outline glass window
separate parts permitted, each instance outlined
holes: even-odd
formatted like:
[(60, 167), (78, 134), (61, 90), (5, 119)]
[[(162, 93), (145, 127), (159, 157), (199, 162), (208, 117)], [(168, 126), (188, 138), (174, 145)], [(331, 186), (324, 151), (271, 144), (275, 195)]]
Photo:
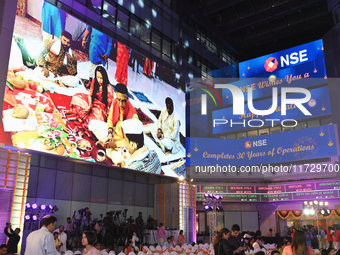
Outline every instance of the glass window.
[(102, 0), (89, 0), (87, 5), (90, 9), (98, 13), (99, 14), (101, 14)]
[(153, 48), (154, 48), (160, 51), (161, 49), (161, 37), (157, 35), (153, 32), (152, 35), (152, 41), (151, 43)]
[(134, 19), (130, 19), (130, 33), (137, 37), (141, 36), (140, 35), (140, 26), (139, 22), (135, 21)]
[(113, 23), (115, 23), (116, 11), (116, 7), (115, 7), (107, 2), (105, 1), (103, 5), (103, 17), (107, 19)]
[(227, 137), (227, 139), (236, 139), (236, 134), (228, 134)]
[(258, 136), (258, 131), (256, 130), (251, 130), (253, 131), (248, 131), (247, 134), (248, 139), (250, 137), (254, 137)]
[(246, 138), (246, 132), (240, 132), (242, 133), (237, 133), (237, 139), (241, 139)]
[[(173, 61), (178, 62), (178, 53), (179, 45), (175, 43), (173, 43), (172, 46), (172, 57)], [(183, 50), (183, 55), (184, 57), (184, 54), (186, 54), (187, 57), (187, 53), (185, 53), (184, 52), (186, 50)]]
[(281, 131), (281, 126), (277, 126), (275, 127), (271, 127), (270, 130), (270, 134), (280, 133)]
[(162, 40), (163, 43), (162, 48), (162, 50), (163, 54), (169, 57), (171, 57), (171, 42), (167, 41), (164, 37)]
[(83, 3), (81, 4), (86, 5), (87, 0), (75, 0), (78, 2)]
[(184, 60), (188, 61), (189, 54), (188, 53), (189, 49), (184, 45), (183, 44), (183, 49), (182, 53), (183, 59), (186, 59)]
[(147, 43), (148, 44), (150, 44), (150, 30), (145, 27), (146, 26), (141, 26), (141, 40)]
[(169, 0), (163, 0), (163, 3), (170, 8), (171, 8), (171, 2), (173, 1)]
[(194, 57), (194, 53), (191, 49), (187, 49), (189, 50), (188, 61), (191, 65), (193, 62)]
[(259, 132), (259, 136), (266, 135), (270, 134), (269, 133), (269, 128), (263, 128), (265, 129), (260, 129)]
[(297, 127), (296, 125), (295, 130), (297, 130), (307, 128), (307, 123), (305, 122), (298, 122)]
[(118, 11), (117, 22), (117, 26), (127, 31), (128, 31), (128, 25), (129, 17), (127, 15), (120, 11)]
[(319, 119), (315, 119), (317, 120), (312, 120), (307, 122), (308, 128), (320, 126), (320, 122)]

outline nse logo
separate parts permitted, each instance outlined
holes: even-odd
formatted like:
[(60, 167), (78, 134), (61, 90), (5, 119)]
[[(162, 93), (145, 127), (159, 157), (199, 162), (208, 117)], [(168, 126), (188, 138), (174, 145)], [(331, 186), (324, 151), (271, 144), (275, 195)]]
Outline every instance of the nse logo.
[[(308, 49), (306, 49), (296, 52), (292, 52), (291, 54), (287, 54), (284, 56), (280, 56), (280, 67), (282, 68), (286, 66), (293, 65), (303, 62), (308, 61), (307, 50)], [(272, 72), (276, 70), (278, 66), (278, 60), (274, 57), (269, 57), (265, 62), (264, 67), (267, 72)]]
[(253, 143), (250, 141), (246, 141), (244, 145), (246, 149), (250, 149), (253, 145), (253, 147), (257, 147), (266, 146), (267, 144), (267, 140), (265, 139), (261, 139), (263, 140), (253, 141)]

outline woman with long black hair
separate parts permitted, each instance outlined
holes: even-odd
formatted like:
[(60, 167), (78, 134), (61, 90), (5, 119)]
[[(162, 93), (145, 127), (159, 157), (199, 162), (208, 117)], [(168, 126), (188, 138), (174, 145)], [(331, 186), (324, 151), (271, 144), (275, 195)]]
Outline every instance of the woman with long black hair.
[(282, 255), (312, 255), (314, 254), (312, 249), (310, 248), (312, 247), (307, 246), (306, 241), (306, 237), (304, 232), (300, 230), (297, 230), (294, 234), (293, 238), (292, 243), (290, 246), (286, 246), (283, 251)]
[(95, 70), (95, 77), (92, 81), (90, 87), (89, 94), (81, 93), (75, 94), (72, 98), (70, 111), (66, 114), (75, 114), (75, 119), (77, 125), (81, 131), (87, 132), (87, 127), (90, 120), (96, 119), (101, 121), (106, 122), (108, 115), (109, 110), (114, 98), (114, 91), (109, 81), (107, 73), (103, 66), (97, 66)]
[(232, 251), (230, 246), (228, 242), (228, 240), (230, 236), (230, 231), (226, 228), (222, 228), (215, 237), (212, 244), (213, 244), (215, 255), (231, 255), (239, 253), (246, 249), (243, 247), (239, 247), (237, 250), (233, 251)]

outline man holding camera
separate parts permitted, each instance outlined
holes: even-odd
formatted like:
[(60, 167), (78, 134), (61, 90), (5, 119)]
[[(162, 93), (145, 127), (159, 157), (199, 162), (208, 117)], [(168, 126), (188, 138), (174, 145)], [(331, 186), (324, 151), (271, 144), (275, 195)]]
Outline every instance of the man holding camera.
[(92, 215), (92, 213), (90, 212), (88, 207), (86, 207), (84, 212), (83, 221), (83, 231), (88, 230), (92, 230), (91, 228), (91, 224), (93, 220)]
[(20, 235), (19, 237), (20, 229), (21, 228), (16, 228), (13, 232), (12, 226), (11, 228), (11, 223), (6, 223), (6, 228), (5, 226), (4, 232), (9, 238), (7, 245), (7, 253), (17, 253), (17, 247), (20, 240)]

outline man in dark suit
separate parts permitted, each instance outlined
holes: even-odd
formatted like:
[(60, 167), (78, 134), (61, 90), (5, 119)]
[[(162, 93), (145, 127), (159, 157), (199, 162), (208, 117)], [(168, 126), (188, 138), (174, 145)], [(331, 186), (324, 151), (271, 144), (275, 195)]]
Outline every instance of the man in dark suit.
[(11, 223), (7, 223), (5, 228), (4, 231), (4, 232), (9, 238), (7, 245), (7, 253), (17, 253), (17, 247), (20, 240), (20, 235), (19, 237), (20, 229), (21, 228), (16, 228), (13, 232), (13, 230), (11, 227)]
[(233, 251), (233, 254), (244, 255), (246, 255), (245, 254), (244, 250), (247, 248), (243, 247), (244, 245), (243, 239), (240, 233), (240, 229), (239, 225), (235, 224), (234, 224), (231, 229), (231, 234), (228, 240), (228, 242), (232, 251)]

